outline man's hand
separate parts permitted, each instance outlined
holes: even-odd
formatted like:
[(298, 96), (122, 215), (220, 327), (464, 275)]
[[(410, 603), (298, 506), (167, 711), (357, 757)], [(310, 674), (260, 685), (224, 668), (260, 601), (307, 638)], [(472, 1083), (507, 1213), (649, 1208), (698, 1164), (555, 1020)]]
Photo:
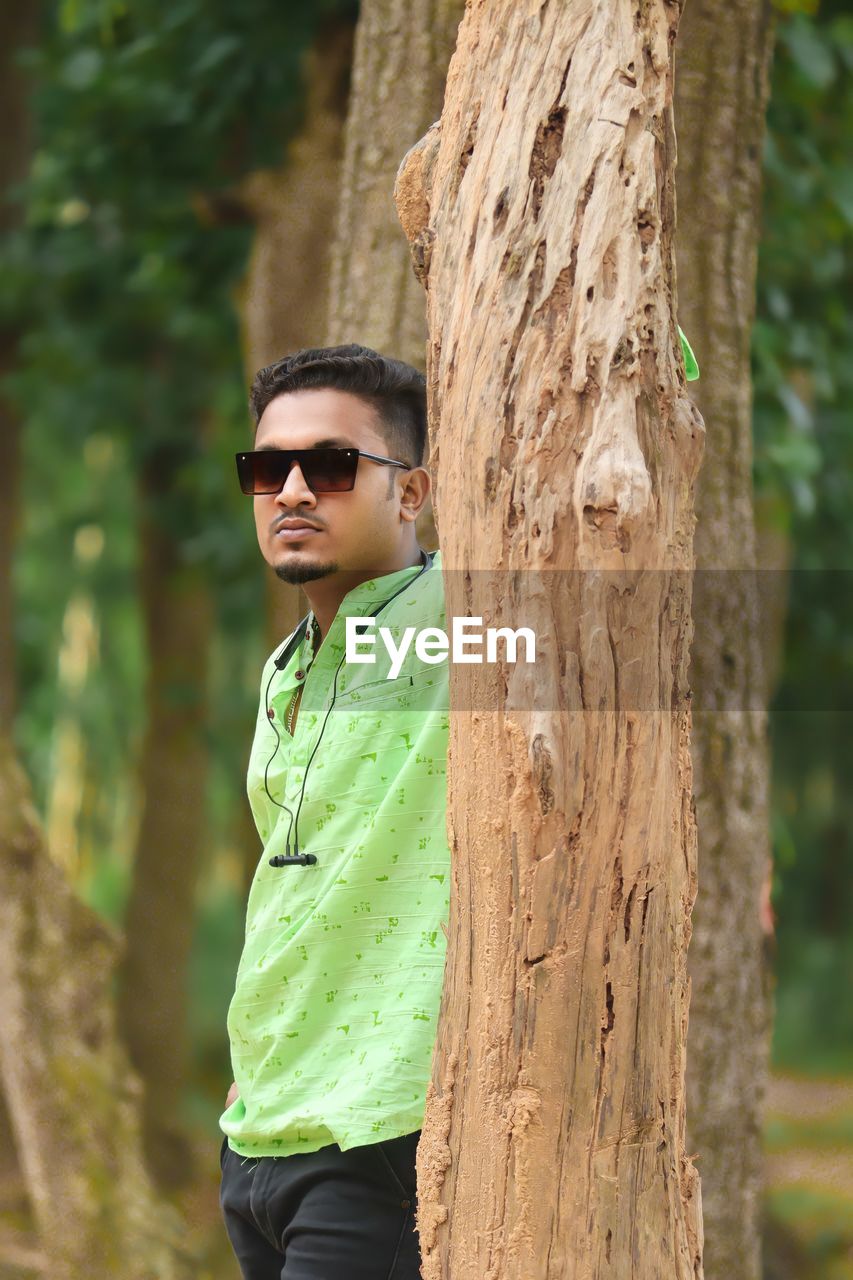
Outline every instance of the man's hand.
[(239, 1091), (235, 1081), (233, 1082), (229, 1089), (226, 1100), (226, 1109), (230, 1106), (239, 1095)]

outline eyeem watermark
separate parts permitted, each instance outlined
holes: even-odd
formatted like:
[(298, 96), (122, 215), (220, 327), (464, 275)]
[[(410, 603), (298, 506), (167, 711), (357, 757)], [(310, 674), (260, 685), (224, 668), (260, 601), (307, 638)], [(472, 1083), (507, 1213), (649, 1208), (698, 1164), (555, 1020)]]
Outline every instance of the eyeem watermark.
[[(387, 679), (397, 678), (413, 642), (416, 656), (422, 663), (433, 665), (449, 660), (453, 663), (474, 664), (518, 661), (519, 640), (524, 642), (525, 663), (535, 663), (536, 638), (532, 629), (525, 627), (515, 629), (504, 627), (482, 629), (483, 617), (452, 616), (450, 635), (439, 627), (428, 627), (418, 630), (414, 627), (405, 627), (398, 645), (391, 630), (382, 626), (375, 630), (376, 618), (370, 617), (347, 616), (345, 626), (347, 663), (376, 664), (375, 646), (380, 640), (391, 660)], [(499, 656), (499, 641), (504, 644), (504, 653)]]

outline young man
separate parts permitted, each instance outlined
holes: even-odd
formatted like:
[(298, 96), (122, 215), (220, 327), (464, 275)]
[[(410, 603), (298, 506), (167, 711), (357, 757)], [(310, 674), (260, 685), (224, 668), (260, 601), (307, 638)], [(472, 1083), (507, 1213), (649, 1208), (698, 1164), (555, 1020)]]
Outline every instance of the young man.
[[(282, 580), (302, 584), (312, 611), (266, 662), (248, 778), (249, 797), (263, 848), (248, 899), (245, 942), (228, 1019), (234, 1079), (220, 1123), (224, 1134), (220, 1202), (228, 1234), (246, 1280), (419, 1280), (417, 1231), (415, 1153), (422, 1123), (443, 980), (450, 858), (446, 835), (447, 665), (421, 662), (411, 644), (399, 670), (375, 634), (384, 625), (397, 646), (406, 628), (445, 627), (439, 558), (419, 549), (414, 525), (431, 488), (423, 462), (426, 434), (425, 381), (416, 370), (360, 346), (301, 351), (258, 372), (250, 396), (257, 429), (253, 452), (237, 455), (241, 488), (252, 496), (260, 551)], [(363, 625), (359, 653), (375, 662), (347, 661), (347, 638), (356, 635), (354, 618), (376, 618)]]

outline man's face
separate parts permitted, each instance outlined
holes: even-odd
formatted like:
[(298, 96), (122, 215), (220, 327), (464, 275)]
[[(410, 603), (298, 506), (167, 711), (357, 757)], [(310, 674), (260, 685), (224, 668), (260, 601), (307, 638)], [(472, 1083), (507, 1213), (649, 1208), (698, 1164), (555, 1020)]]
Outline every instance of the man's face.
[[(313, 494), (297, 464), (293, 465), (279, 493), (254, 497), (254, 512), (259, 545), (263, 556), (283, 580), (300, 584), (341, 571), (379, 572), (399, 546), (405, 526), (399, 494), (407, 473), (360, 458), (353, 490), (341, 493)], [(386, 457), (394, 456), (383, 437), (373, 408), (353, 394), (333, 389), (309, 389), (280, 394), (269, 403), (258, 424), (254, 449), (355, 448)], [(399, 461), (412, 462), (411, 458), (400, 457)]]

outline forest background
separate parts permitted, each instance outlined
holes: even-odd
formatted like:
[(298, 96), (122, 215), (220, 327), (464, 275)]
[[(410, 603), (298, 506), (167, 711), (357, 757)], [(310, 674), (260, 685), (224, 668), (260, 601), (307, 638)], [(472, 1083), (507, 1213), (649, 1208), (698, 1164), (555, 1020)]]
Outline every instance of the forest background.
[[(232, 455), (251, 438), (245, 395), (252, 367), (252, 293), (246, 284), (269, 192), (280, 190), (313, 113), (344, 118), (348, 51), (358, 6), (341, 0), (214, 0), (140, 1), (65, 0), (4, 21), (7, 48), (25, 83), (3, 146), (8, 191), (0, 250), (3, 382), (0, 519), (15, 557), (4, 598), (1, 698), (54, 857), (82, 898), (129, 939), (118, 983), (125, 1034), (132, 1049), (147, 979), (145, 953), (172, 947), (172, 982), (158, 997), (166, 1011), (185, 1010), (184, 1037), (164, 1052), (160, 1129), (148, 1136), (160, 1182), (205, 1207), (216, 1256), (217, 1121), (230, 1079), (225, 1019), (241, 944), (247, 883), (258, 852), (242, 788), (262, 662), (279, 635), (247, 500), (238, 493)], [(767, 1275), (835, 1280), (853, 1274), (853, 1008), (849, 999), (853, 894), (853, 696), (853, 177), (853, 17), (841, 0), (779, 0), (764, 160), (763, 211), (752, 349), (756, 509), (763, 565), (782, 582), (784, 601), (771, 707), (773, 876), (767, 931), (775, 978), (773, 1075), (767, 1119)], [(329, 279), (308, 262), (300, 297), (287, 303), (301, 315), (324, 317)], [(148, 857), (148, 874), (173, 885), (173, 914), (152, 917), (136, 878)], [(181, 812), (156, 812), (164, 770), (181, 779)], [(24, 1207), (9, 1196), (0, 1202), (3, 1230), (26, 1235)], [(294, 216), (294, 253), (304, 255), (311, 202)]]

